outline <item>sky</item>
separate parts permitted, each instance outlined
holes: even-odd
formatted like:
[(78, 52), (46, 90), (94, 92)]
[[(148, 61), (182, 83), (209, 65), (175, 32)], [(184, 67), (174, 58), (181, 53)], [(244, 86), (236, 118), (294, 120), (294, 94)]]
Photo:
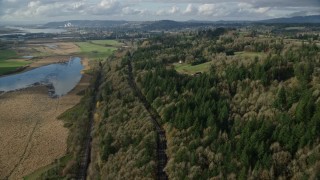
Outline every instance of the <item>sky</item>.
[(167, 19), (180, 21), (193, 20), (217, 21), (218, 20), (255, 20), (268, 19), (280, 17), (286, 17), (312, 15), (320, 15), (320, 0), (176, 0), (172, 1), (166, 0), (0, 0), (0, 23), (12, 22), (31, 23), (41, 23), (55, 21), (80, 20), (118, 20), (141, 21), (150, 21)]

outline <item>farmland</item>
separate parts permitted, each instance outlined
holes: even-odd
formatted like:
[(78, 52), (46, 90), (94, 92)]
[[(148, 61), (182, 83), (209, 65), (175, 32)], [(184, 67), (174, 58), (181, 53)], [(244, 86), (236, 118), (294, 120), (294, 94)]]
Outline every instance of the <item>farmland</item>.
[(25, 60), (17, 60), (17, 54), (15, 51), (11, 50), (0, 50), (0, 75), (3, 74), (5, 74), (16, 70), (18, 68), (29, 64), (31, 63)]
[(116, 47), (110, 46), (105, 46), (105, 43), (116, 44), (116, 43), (112, 41), (108, 41), (98, 40), (99, 41), (87, 42), (78, 42), (76, 43), (81, 50), (81, 54), (85, 55), (86, 56), (90, 59), (97, 60), (101, 60), (111, 55), (116, 49)]

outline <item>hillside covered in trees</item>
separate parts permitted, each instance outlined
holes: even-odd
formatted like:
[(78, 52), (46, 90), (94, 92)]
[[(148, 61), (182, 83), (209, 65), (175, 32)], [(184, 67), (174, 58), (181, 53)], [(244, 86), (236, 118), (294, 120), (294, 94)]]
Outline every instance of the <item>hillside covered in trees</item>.
[[(239, 34), (237, 30), (217, 28), (219, 29), (174, 35), (169, 35), (141, 41), (137, 49), (121, 61), (124, 69), (129, 60), (133, 62), (135, 80), (139, 85), (147, 99), (159, 113), (163, 120), (162, 124), (166, 131), (168, 146), (167, 152), (168, 162), (165, 169), (170, 179), (208, 179), (212, 178), (261, 179), (287, 178), (302, 179), (315, 179), (320, 177), (320, 61), (319, 46), (311, 40), (306, 42), (300, 41), (294, 43), (281, 37), (271, 36), (258, 36), (254, 34), (245, 35)], [(177, 72), (174, 65), (178, 62), (192, 66), (207, 63), (210, 67), (207, 72), (192, 74)]]
[[(92, 81), (99, 85), (95, 90), (89, 89), (79, 105), (62, 115), (71, 131), (69, 138), (69, 151), (72, 159), (51, 177), (76, 177), (80, 160), (79, 156), (84, 139), (83, 135), (88, 126), (88, 115), (92, 115), (94, 120), (91, 135), (92, 139), (90, 163), (88, 169), (88, 179), (159, 179), (157, 171), (160, 163), (165, 163), (159, 157), (159, 136), (153, 123), (153, 115), (157, 114), (159, 122), (165, 133), (167, 143), (165, 152), (167, 159), (164, 170), (168, 179), (320, 179), (320, 48), (318, 35), (309, 40), (290, 35), (290, 39), (278, 34), (249, 31), (245, 33), (236, 29), (218, 28), (214, 30), (206, 30), (194, 32), (169, 34), (139, 41), (132, 47), (120, 50), (107, 60), (100, 63), (101, 67), (100, 71), (101, 77), (98, 84), (96, 78)], [(90, 100), (93, 96), (95, 101)]]

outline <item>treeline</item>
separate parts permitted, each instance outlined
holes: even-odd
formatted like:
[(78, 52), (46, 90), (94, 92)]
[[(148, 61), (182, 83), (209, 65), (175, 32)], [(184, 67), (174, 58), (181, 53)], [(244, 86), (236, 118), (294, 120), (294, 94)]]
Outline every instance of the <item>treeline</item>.
[(91, 162), (89, 169), (88, 178), (93, 179), (154, 179), (156, 175), (156, 134), (150, 117), (144, 107), (133, 93), (127, 81), (127, 78), (124, 72), (127, 68), (121, 68), (119, 57), (116, 56), (104, 64), (103, 75), (103, 81), (97, 94), (98, 98), (96, 106), (94, 128), (92, 145)]
[[(314, 179), (320, 176), (319, 130), (320, 124), (319, 112), (320, 108), (319, 100), (320, 94), (318, 69), (320, 65), (319, 58), (319, 47), (313, 43), (299, 45), (287, 44), (277, 38), (263, 39), (242, 37), (229, 31), (221, 34), (219, 38), (209, 36), (205, 33), (171, 36), (153, 39), (143, 43), (133, 54), (134, 70), (137, 82), (142, 88), (144, 93), (148, 100), (160, 113), (165, 122), (164, 126), (166, 130), (168, 139), (168, 153), (169, 160), (166, 169), (170, 179), (188, 179), (233, 178), (242, 179), (309, 178)], [(201, 56), (214, 64), (209, 72), (196, 76), (190, 76), (177, 73), (171, 64), (181, 60), (192, 63)], [(222, 56), (218, 53), (225, 52), (230, 49), (267, 53), (266, 57), (257, 57), (250, 59), (238, 56), (234, 57)], [(222, 40), (228, 37), (233, 40)], [(220, 46), (223, 50), (215, 50)]]
[[(125, 73), (126, 67), (120, 68), (120, 61), (117, 57), (105, 63), (102, 72), (101, 84), (97, 92), (94, 92), (92, 86), (85, 91), (84, 95), (79, 104), (62, 114), (59, 118), (63, 120), (70, 131), (68, 138), (68, 146), (67, 155), (53, 164), (52, 168), (43, 173), (39, 179), (75, 179), (78, 177), (80, 164), (83, 160), (81, 155), (84, 148), (90, 121), (90, 110), (94, 115), (94, 120), (91, 135), (92, 136), (90, 162), (87, 173), (87, 178), (94, 179), (155, 179), (156, 173), (156, 135), (150, 116), (128, 85)], [(96, 75), (93, 75), (91, 85), (95, 84), (96, 79)], [(96, 104), (91, 104), (94, 96), (96, 100)]]
[(56, 160), (51, 166), (51, 168), (43, 172), (38, 178), (41, 179), (74, 179), (78, 177), (80, 168), (80, 164), (82, 163), (83, 159), (81, 158), (85, 147), (85, 143), (87, 139), (90, 125), (90, 110), (92, 110), (92, 106), (94, 106), (93, 101), (95, 94), (94, 89), (94, 85), (97, 80), (97, 73), (93, 73), (91, 84), (89, 88), (79, 94), (83, 95), (79, 104), (68, 110), (59, 116), (58, 118), (65, 122), (64, 126), (70, 130), (67, 141), (67, 151), (65, 156), (60, 159)]

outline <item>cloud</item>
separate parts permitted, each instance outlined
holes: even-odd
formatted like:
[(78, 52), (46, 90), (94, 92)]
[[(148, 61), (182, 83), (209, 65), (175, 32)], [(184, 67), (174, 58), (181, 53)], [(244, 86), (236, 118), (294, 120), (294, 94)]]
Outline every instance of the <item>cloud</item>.
[(123, 7), (121, 3), (117, 0), (103, 0), (96, 4), (88, 7), (88, 8), (86, 12), (89, 14), (96, 15), (109, 15), (114, 14), (120, 12)]
[(217, 5), (213, 4), (202, 4), (204, 5), (200, 5), (198, 9), (199, 14), (207, 16), (213, 16), (217, 13), (218, 7), (217, 9)]
[(282, 17), (298, 15), (309, 15), (320, 14), (320, 0), (231, 0), (178, 0), (174, 1), (166, 0), (81, 0), (0, 0), (0, 21), (21, 20), (30, 19), (35, 20), (43, 20), (54, 19), (58, 20), (63, 19), (117, 19), (144, 20), (169, 18), (175, 20), (187, 20), (191, 19), (206, 20), (218, 20), (222, 19), (229, 20), (244, 20), (265, 19), (273, 17)]
[(162, 16), (167, 15), (177, 15), (181, 14), (181, 11), (179, 7), (173, 6), (168, 9), (161, 9), (156, 12), (156, 15)]
[(279, 0), (260, 0), (256, 1), (253, 1), (252, 4), (256, 7), (266, 7), (264, 6), (271, 7), (309, 7), (320, 6), (320, 1), (318, 0)]
[(122, 14), (127, 15), (140, 15), (147, 14), (148, 11), (147, 10), (143, 10), (135, 8), (130, 7), (126, 7), (122, 9)]
[(197, 12), (197, 8), (196, 7), (195, 8), (193, 4), (188, 4), (184, 12), (182, 13), (188, 15), (193, 15)]

